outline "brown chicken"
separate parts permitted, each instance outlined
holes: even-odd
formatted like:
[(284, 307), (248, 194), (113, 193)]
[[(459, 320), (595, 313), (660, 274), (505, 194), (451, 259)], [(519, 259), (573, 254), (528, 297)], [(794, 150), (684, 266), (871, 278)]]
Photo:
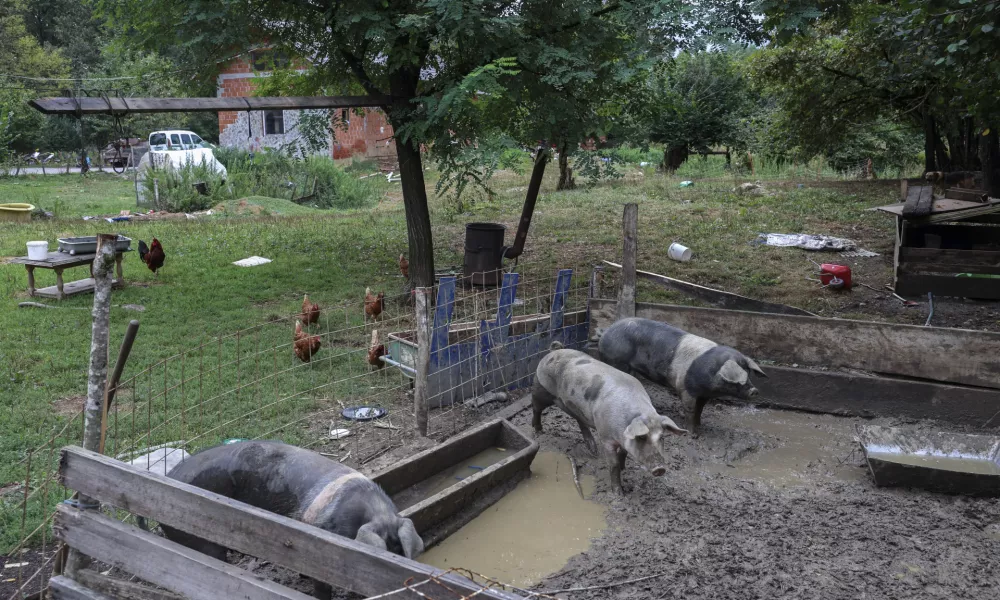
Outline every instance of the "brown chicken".
[(379, 343), (379, 336), (377, 330), (372, 330), (372, 337), (367, 357), (368, 364), (378, 368), (384, 367), (384, 363), (380, 359), (380, 357), (386, 355), (387, 351), (384, 345)]
[(297, 320), (295, 328), (293, 345), (295, 355), (304, 362), (310, 362), (311, 358), (317, 353), (321, 345), (321, 341), (318, 335), (309, 335), (303, 332), (302, 323)]
[(157, 238), (153, 238), (149, 247), (141, 240), (139, 240), (139, 257), (156, 276), (157, 270), (163, 266), (165, 258), (165, 254), (161, 245)]
[(366, 288), (364, 303), (364, 310), (366, 318), (371, 317), (369, 318), (377, 319), (382, 312), (384, 307), (384, 292), (379, 292), (377, 296), (373, 294), (370, 288)]
[(401, 273), (405, 279), (409, 279), (409, 262), (404, 254), (400, 254), (399, 261), (399, 267)]
[(304, 324), (307, 325), (318, 323), (320, 315), (320, 306), (310, 301), (307, 293), (303, 298), (301, 319)]

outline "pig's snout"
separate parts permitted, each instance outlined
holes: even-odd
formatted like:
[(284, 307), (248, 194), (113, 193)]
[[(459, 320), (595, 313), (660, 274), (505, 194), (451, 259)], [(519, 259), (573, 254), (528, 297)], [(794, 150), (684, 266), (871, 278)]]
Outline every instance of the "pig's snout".
[(756, 388), (751, 388), (748, 392), (748, 396), (751, 398), (758, 396), (759, 392)]
[(656, 466), (658, 467), (654, 467), (651, 471), (652, 475), (656, 477), (660, 477), (664, 475), (666, 472), (666, 468), (662, 466)]

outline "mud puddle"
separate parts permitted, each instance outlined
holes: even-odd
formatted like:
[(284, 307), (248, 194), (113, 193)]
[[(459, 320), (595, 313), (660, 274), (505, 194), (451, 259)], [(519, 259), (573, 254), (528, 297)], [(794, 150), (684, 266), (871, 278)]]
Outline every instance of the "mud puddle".
[(844, 420), (829, 416), (792, 412), (763, 411), (752, 409), (740, 412), (735, 424), (740, 428), (754, 433), (761, 441), (730, 457), (725, 464), (711, 466), (708, 470), (721, 474), (756, 480), (780, 486), (804, 485), (813, 480), (828, 478), (843, 481), (857, 481), (867, 474), (846, 458), (854, 452), (853, 445), (854, 432)]
[(403, 510), (450, 487), (488, 467), (513, 455), (514, 451), (504, 448), (497, 448), (491, 447), (434, 475), (427, 479), (398, 493), (392, 498), (398, 509)]
[[(520, 587), (535, 585), (545, 577), (562, 569), (570, 558), (588, 549), (592, 539), (601, 535), (606, 527), (605, 506), (589, 500), (581, 499), (574, 484), (571, 465), (567, 456), (556, 452), (539, 452), (531, 465), (531, 475), (481, 515), (422, 555), (420, 561), (440, 568), (461, 567), (494, 579)], [(579, 478), (585, 497), (589, 498), (594, 492), (595, 478), (581, 473)]]

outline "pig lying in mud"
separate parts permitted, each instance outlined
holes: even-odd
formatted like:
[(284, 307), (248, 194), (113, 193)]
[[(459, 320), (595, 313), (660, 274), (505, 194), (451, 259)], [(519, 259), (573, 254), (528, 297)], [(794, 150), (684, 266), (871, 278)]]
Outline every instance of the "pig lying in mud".
[(532, 392), (533, 424), (536, 433), (542, 433), (541, 415), (546, 408), (555, 405), (576, 419), (588, 448), (596, 455), (598, 448), (590, 429), (596, 430), (602, 454), (610, 470), (610, 481), (616, 492), (624, 493), (621, 481), (621, 472), (627, 456), (631, 456), (643, 469), (658, 477), (665, 473), (667, 457), (662, 447), (663, 432), (678, 434), (687, 433), (667, 417), (657, 414), (642, 384), (635, 378), (601, 362), (580, 351), (562, 348), (561, 344), (553, 343), (550, 351), (539, 363)]
[[(378, 485), (353, 469), (308, 450), (277, 442), (247, 441), (213, 447), (195, 454), (170, 471), (168, 477), (320, 528), (399, 555), (414, 558), (423, 551), (423, 543), (411, 520), (400, 517), (393, 502)], [(226, 559), (226, 548), (167, 526), (161, 526), (168, 538), (221, 560)], [(330, 597), (330, 586), (316, 581), (316, 597)]]
[(599, 352), (602, 360), (628, 373), (636, 371), (653, 381), (670, 388), (679, 395), (686, 409), (689, 429), (696, 438), (703, 408), (709, 399), (731, 396), (746, 400), (756, 396), (759, 392), (750, 382), (748, 371), (767, 377), (758, 364), (738, 351), (657, 321), (638, 318), (626, 318), (613, 323), (599, 338)]

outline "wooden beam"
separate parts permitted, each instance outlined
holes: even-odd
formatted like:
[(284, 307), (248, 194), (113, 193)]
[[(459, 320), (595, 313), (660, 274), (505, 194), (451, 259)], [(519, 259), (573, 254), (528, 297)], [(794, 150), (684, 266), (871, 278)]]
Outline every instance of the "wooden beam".
[(902, 211), (902, 215), (907, 218), (922, 217), (930, 214), (933, 201), (933, 186), (915, 186), (908, 188), (904, 206)]
[(634, 203), (625, 204), (623, 215), (623, 243), (622, 282), (617, 305), (619, 319), (635, 316), (637, 239), (638, 204)]
[(183, 600), (182, 596), (161, 589), (145, 586), (139, 583), (109, 577), (88, 569), (84, 569), (76, 573), (77, 580), (90, 589), (120, 600)]
[(55, 576), (50, 579), (49, 584), (49, 593), (47, 597), (54, 600), (115, 600), (115, 596), (108, 596), (86, 587), (80, 583), (63, 576)]
[(948, 188), (945, 193), (945, 198), (968, 201), (979, 202), (986, 202), (990, 199), (988, 195), (984, 190), (979, 190), (956, 188)]
[[(139, 470), (115, 460), (77, 447), (63, 448), (60, 470), (60, 482), (67, 487), (85, 493), (111, 505), (123, 508), (232, 549), (281, 565), (308, 576), (360, 594), (375, 595), (398, 589), (408, 580), (419, 582), (433, 577), (454, 590), (494, 600), (514, 600), (520, 596), (496, 590), (481, 591), (481, 586), (465, 578), (357, 542), (279, 515), (149, 472)], [(418, 589), (442, 600), (451, 597), (443, 594), (433, 583)], [(410, 591), (398, 593), (394, 598), (417, 599), (419, 595)]]
[(951, 249), (917, 248), (902, 247), (900, 251), (900, 263), (928, 263), (951, 264), (961, 264), (992, 267), (1000, 267), (1000, 251), (955, 250)]
[[(638, 303), (636, 311), (637, 316), (668, 323), (692, 333), (738, 349), (754, 358), (774, 361), (780, 364), (796, 364), (823, 367), (843, 367), (951, 383), (1000, 388), (1000, 334), (968, 330), (789, 315), (783, 315), (646, 303)], [(606, 329), (615, 319), (616, 308), (614, 300), (591, 300), (592, 327)]]
[(958, 297), (995, 300), (1000, 299), (1000, 279), (986, 278), (962, 277), (935, 275), (921, 275), (903, 274), (898, 277), (895, 286), (895, 292), (902, 296), (920, 296), (932, 292), (935, 296)]
[(225, 97), (203, 98), (83, 98), (59, 97), (41, 98), (29, 101), (29, 105), (44, 114), (57, 115), (73, 115), (106, 114), (123, 115), (143, 113), (243, 111), (325, 109), (368, 107), (383, 107), (391, 105), (392, 99), (388, 96), (301, 96), (297, 97)]
[(815, 371), (786, 367), (764, 366), (769, 378), (754, 378), (754, 383), (761, 393), (753, 402), (784, 408), (849, 416), (872, 417), (901, 417), (915, 419), (933, 419), (964, 426), (980, 428), (987, 426), (1000, 427), (1000, 391), (981, 389), (891, 378), (825, 371)]
[(171, 541), (108, 517), (95, 510), (82, 510), (61, 504), (57, 509), (53, 530), (56, 537), (71, 547), (104, 562), (112, 564), (147, 581), (164, 587), (194, 600), (216, 600), (220, 598), (238, 598), (242, 600), (310, 600), (310, 596), (275, 583)]
[[(757, 312), (813, 316), (817, 316), (802, 309), (781, 304), (766, 302), (753, 299), (736, 294), (710, 288), (642, 270), (637, 270), (637, 276), (643, 279), (714, 305), (719, 308)], [(614, 268), (621, 269), (621, 265), (605, 260), (604, 263)]]

